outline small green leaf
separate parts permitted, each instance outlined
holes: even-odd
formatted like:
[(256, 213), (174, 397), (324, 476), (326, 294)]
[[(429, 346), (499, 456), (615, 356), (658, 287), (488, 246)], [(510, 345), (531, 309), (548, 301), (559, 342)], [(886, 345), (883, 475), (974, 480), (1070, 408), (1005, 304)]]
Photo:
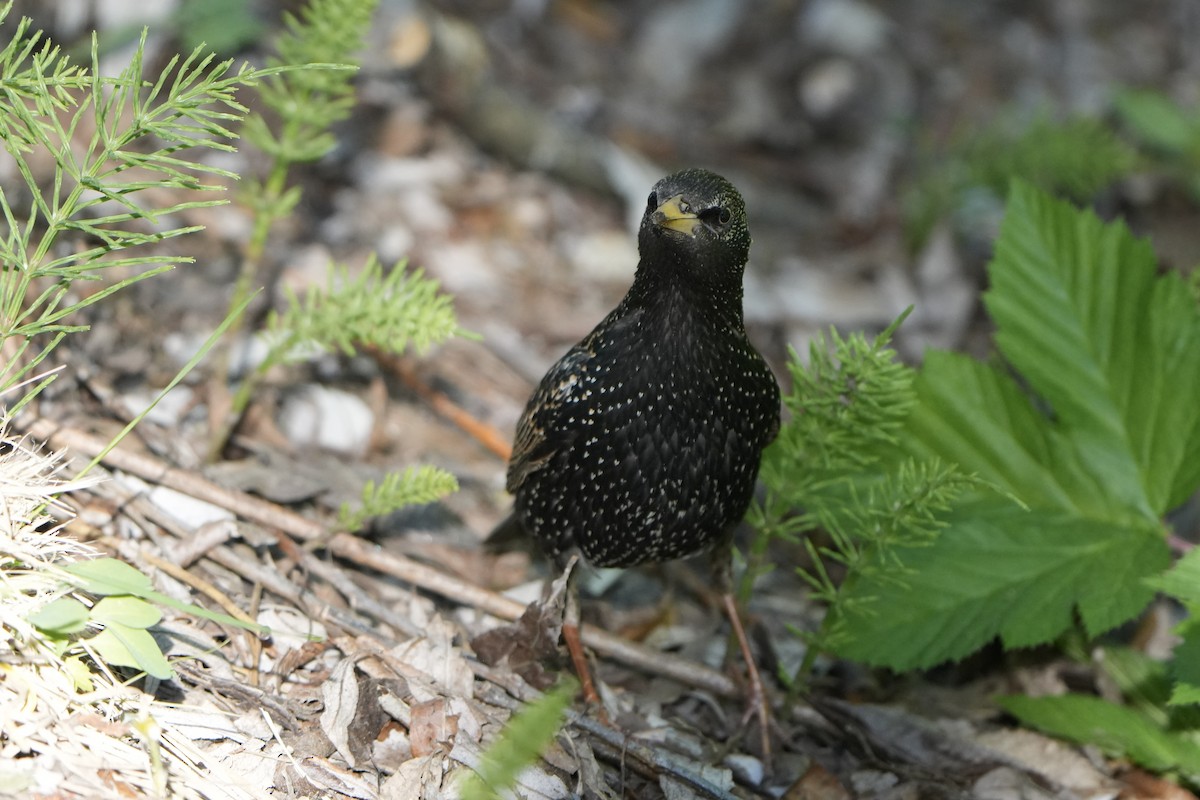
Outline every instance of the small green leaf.
[(93, 691), (95, 686), (91, 671), (79, 656), (70, 656), (63, 659), (63, 665), (64, 671), (70, 678), (76, 690), (81, 693), (87, 693)]
[(1190, 550), (1181, 558), (1166, 573), (1145, 579), (1148, 585), (1158, 590), (1171, 595), (1189, 607), (1194, 615), (1200, 612), (1200, 548)]
[(28, 617), (30, 623), (45, 633), (60, 636), (76, 633), (85, 629), (89, 618), (89, 609), (77, 600), (69, 597), (60, 597)]
[(1110, 755), (1128, 757), (1145, 767), (1156, 771), (1179, 770), (1191, 776), (1200, 776), (1200, 744), (1186, 735), (1165, 731), (1134, 710), (1113, 704), (1096, 697), (1069, 694), (1052, 697), (1009, 696), (998, 699), (1000, 705), (1024, 723), (1056, 736), (1081, 743), (1096, 745)]
[(1168, 702), (1171, 706), (1195, 705), (1200, 704), (1200, 685), (1193, 683), (1186, 683), (1182, 682), (1177, 684), (1173, 687), (1171, 696)]
[(163, 616), (158, 609), (141, 599), (130, 596), (110, 596), (99, 600), (92, 609), (92, 620), (109, 625), (117, 622), (128, 627), (144, 629), (157, 624)]
[(1114, 97), (1115, 108), (1123, 120), (1147, 145), (1176, 156), (1186, 156), (1200, 149), (1200, 118), (1194, 113), (1187, 113), (1175, 102), (1159, 91), (1127, 90), (1119, 93)]
[(112, 665), (131, 667), (138, 669), (153, 677), (163, 680), (172, 678), (174, 673), (153, 637), (144, 629), (128, 627), (119, 623), (109, 623), (103, 631), (88, 639), (88, 643), (105, 662)]
[(1173, 678), (1178, 682), (1178, 686), (1171, 699), (1171, 704), (1179, 704), (1189, 702), (1185, 698), (1194, 694), (1185, 687), (1191, 687), (1193, 691), (1200, 686), (1200, 622), (1193, 617), (1181, 627), (1182, 641), (1175, 647), (1170, 664), (1170, 671)]
[(152, 584), (149, 578), (135, 568), (115, 558), (101, 558), (68, 565), (64, 570), (80, 579), (79, 588), (91, 594), (102, 596), (127, 594), (141, 596), (152, 590)]

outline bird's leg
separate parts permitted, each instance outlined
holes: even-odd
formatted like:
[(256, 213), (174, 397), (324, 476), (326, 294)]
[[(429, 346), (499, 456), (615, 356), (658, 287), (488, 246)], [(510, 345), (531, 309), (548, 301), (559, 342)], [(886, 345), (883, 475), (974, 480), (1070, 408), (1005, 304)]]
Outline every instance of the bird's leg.
[(771, 708), (764, 683), (761, 678), (740, 613), (733, 589), (731, 543), (713, 550), (712, 565), (715, 581), (720, 590), (723, 607), (732, 627), (747, 668), (747, 708), (742, 720), (743, 728), (753, 719), (757, 718), (760, 728), (762, 758), (765, 765), (770, 769), (771, 757), (770, 730), (771, 724)]
[(564, 571), (567, 585), (562, 631), (562, 637), (567, 647), (575, 673), (579, 679), (585, 702), (595, 709), (598, 717), (604, 724), (609, 724), (609, 719), (594, 684), (580, 635), (581, 616), (578, 586), (574, 576), (574, 567), (578, 558), (572, 558)]
[(747, 668), (748, 690), (748, 705), (743, 720), (743, 726), (756, 716), (760, 726), (761, 743), (763, 762), (769, 766), (771, 759), (770, 730), (771, 718), (771, 708), (746, 632), (742, 623), (738, 607), (732, 591), (727, 590), (722, 592), (722, 600), (724, 608), (736, 637)]

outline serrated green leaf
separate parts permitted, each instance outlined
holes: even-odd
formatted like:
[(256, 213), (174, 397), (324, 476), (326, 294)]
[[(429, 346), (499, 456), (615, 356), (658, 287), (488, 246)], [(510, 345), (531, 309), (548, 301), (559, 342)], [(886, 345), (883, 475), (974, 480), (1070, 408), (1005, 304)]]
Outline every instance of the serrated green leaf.
[(1168, 702), (1173, 706), (1200, 704), (1200, 685), (1189, 683), (1178, 683), (1173, 686), (1171, 696)]
[(28, 621), (43, 632), (54, 635), (67, 635), (81, 631), (86, 627), (89, 617), (89, 609), (77, 600), (69, 597), (60, 597), (38, 611), (29, 615)]
[(1020, 372), (1037, 395), (1047, 401), (1062, 433), (1072, 442), (1082, 465), (1110, 498), (1131, 513), (1151, 520), (1182, 502), (1200, 480), (1200, 405), (1193, 401), (1200, 393), (1200, 311), (1178, 275), (1157, 276), (1156, 261), (1148, 242), (1133, 237), (1122, 223), (1105, 224), (1089, 210), (1080, 211), (1021, 182), (1015, 181), (989, 273), (992, 285), (984, 301), (997, 326), (996, 343), (1003, 354)]
[(846, 629), (851, 636), (837, 646), (838, 655), (899, 670), (926, 667), (969, 654), (997, 636), (1009, 647), (1025, 647), (1051, 641), (1069, 627), (1077, 610), (1089, 635), (1096, 635), (1136, 615), (1152, 596), (1141, 579), (1166, 567), (1169, 557), (1164, 540), (1143, 530), (1083, 519), (1063, 512), (1019, 508), (1001, 498), (964, 504), (948, 515), (942, 535), (929, 546), (902, 551), (898, 556), (909, 572), (899, 577), (866, 575), (847, 589)]
[(158, 623), (163, 616), (158, 609), (141, 599), (133, 596), (111, 596), (100, 599), (92, 608), (92, 617), (94, 621), (109, 625), (117, 623), (133, 628), (145, 629)]
[(1187, 698), (1197, 697), (1200, 690), (1200, 622), (1193, 618), (1182, 625), (1178, 631), (1182, 638), (1179, 644), (1174, 649), (1169, 666), (1169, 672), (1177, 684), (1169, 702), (1173, 705), (1181, 705), (1198, 701)]
[(118, 623), (109, 623), (103, 631), (88, 639), (88, 643), (102, 660), (111, 665), (132, 667), (140, 670), (153, 677), (163, 680), (171, 679), (175, 674), (153, 638), (145, 629), (127, 627)]
[(914, 386), (918, 400), (908, 424), (905, 445), (910, 451), (957, 464), (1030, 506), (1103, 514), (1106, 496), (1080, 463), (1077, 454), (1009, 374), (961, 354), (935, 351), (928, 353)]
[(1200, 549), (1193, 549), (1182, 557), (1166, 572), (1160, 575), (1150, 577), (1146, 581), (1148, 585), (1158, 590), (1171, 595), (1189, 607), (1193, 614), (1200, 612)]
[(91, 594), (102, 596), (109, 595), (143, 595), (152, 590), (152, 584), (149, 578), (135, 568), (115, 558), (101, 558), (80, 562), (66, 566), (65, 571), (79, 579), (79, 588)]
[(910, 573), (899, 583), (865, 577), (851, 586), (855, 642), (840, 653), (903, 669), (962, 656), (996, 636), (1011, 648), (1048, 641), (1065, 631), (1077, 613), (1091, 636), (1134, 616), (1149, 599), (1144, 580), (1168, 566), (1160, 516), (1192, 493), (1200, 479), (1200, 309), (1178, 275), (1159, 277), (1151, 249), (1118, 224), (1106, 225), (1089, 212), (1077, 210), (1019, 182), (1014, 184), (990, 273), (992, 284), (985, 301), (997, 324), (996, 343), (1017, 374), (954, 354), (930, 353), (915, 385), (918, 400), (902, 443), (912, 453), (945, 459), (1012, 496), (1014, 503), (976, 501), (955, 511), (946, 530), (932, 546), (900, 555)]
[(1163, 730), (1135, 711), (1125, 707), (1115, 705), (1096, 697), (1069, 694), (1053, 697), (1010, 696), (997, 699), (1000, 705), (1024, 723), (1059, 737), (1082, 743), (1096, 745), (1110, 755), (1125, 756), (1152, 770), (1161, 771), (1178, 769), (1191, 776), (1200, 775), (1200, 745), (1186, 735)]

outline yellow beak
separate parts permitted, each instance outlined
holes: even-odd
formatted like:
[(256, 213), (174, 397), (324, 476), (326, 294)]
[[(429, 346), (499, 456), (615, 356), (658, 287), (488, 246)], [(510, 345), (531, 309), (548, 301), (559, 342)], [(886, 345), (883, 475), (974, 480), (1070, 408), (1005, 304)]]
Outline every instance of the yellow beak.
[(667, 199), (658, 206), (653, 216), (653, 221), (657, 226), (670, 229), (690, 236), (694, 234), (697, 216), (691, 209), (690, 205), (685, 202), (681, 194)]

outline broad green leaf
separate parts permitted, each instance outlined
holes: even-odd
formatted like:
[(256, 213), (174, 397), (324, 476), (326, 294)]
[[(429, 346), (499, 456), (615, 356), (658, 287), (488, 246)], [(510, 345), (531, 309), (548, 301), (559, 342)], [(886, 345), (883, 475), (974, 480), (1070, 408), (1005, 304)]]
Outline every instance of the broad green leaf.
[(140, 598), (129, 596), (111, 596), (100, 599), (92, 609), (92, 620), (109, 625), (117, 622), (128, 627), (145, 629), (158, 623), (162, 617), (161, 611)]
[(1178, 275), (1159, 277), (1150, 247), (1119, 224), (1108, 224), (1017, 181), (1014, 186), (990, 271), (992, 286), (985, 301), (997, 324), (996, 344), (1014, 371), (947, 353), (930, 353), (915, 385), (918, 400), (903, 441), (910, 452), (945, 459), (1011, 495), (1012, 503), (978, 500), (956, 509), (940, 538), (929, 547), (901, 554), (907, 572), (898, 582), (868, 575), (850, 583), (846, 620), (855, 640), (840, 653), (899, 668), (927, 665), (966, 654), (997, 636), (1010, 648), (1046, 642), (1065, 631), (1077, 615), (1092, 636), (1135, 615), (1150, 598), (1145, 580), (1168, 566), (1160, 515), (1184, 500), (1200, 482), (1200, 322), (1200, 309)]
[(1156, 260), (1147, 241), (1133, 237), (1122, 223), (1105, 224), (1089, 210), (1080, 211), (1021, 182), (1014, 182), (989, 274), (992, 283), (984, 302), (997, 325), (996, 344), (1038, 396), (1046, 400), (1061, 430), (1072, 441), (1084, 467), (1111, 498), (1129, 511), (1152, 519), (1182, 502), (1200, 479), (1200, 465), (1194, 455), (1200, 448), (1200, 355), (1200, 311), (1178, 275), (1157, 276)]
[(100, 558), (68, 565), (64, 570), (80, 580), (79, 587), (88, 593), (101, 596), (128, 594), (142, 596), (153, 590), (150, 579), (135, 568), (115, 558)]
[(60, 597), (38, 611), (29, 615), (28, 622), (44, 632), (54, 635), (65, 635), (80, 632), (86, 627), (89, 617), (89, 609), (77, 600), (69, 597)]
[(999, 704), (1026, 724), (1056, 736), (1078, 742), (1095, 745), (1111, 755), (1126, 756), (1147, 768), (1159, 771), (1178, 769), (1191, 776), (1200, 775), (1200, 745), (1187, 735), (1165, 731), (1134, 710), (1109, 703), (1097, 697), (1069, 694), (1051, 697), (1010, 696), (998, 699)]
[(1097, 635), (1141, 612), (1152, 595), (1141, 579), (1164, 569), (1169, 559), (1165, 542), (1151, 531), (1083, 519), (1062, 511), (1024, 510), (1001, 498), (966, 503), (949, 514), (941, 536), (928, 546), (901, 551), (899, 559), (909, 571), (901, 575), (866, 574), (843, 590), (849, 592), (845, 622), (851, 638), (838, 647), (838, 655), (899, 670), (925, 667), (967, 655), (998, 636), (1007, 647), (1026, 647), (1051, 641), (1069, 627), (1077, 611), (1089, 635)]
[(1072, 447), (1009, 374), (959, 353), (929, 352), (915, 384), (918, 401), (908, 423), (907, 449), (957, 464), (1004, 491), (1009, 492), (1026, 505), (1046, 509), (1056, 509), (1107, 516), (1107, 496), (1092, 475), (1088, 474)]
[(88, 639), (88, 643), (105, 662), (112, 665), (132, 667), (143, 671), (150, 676), (163, 680), (172, 678), (174, 673), (154, 638), (145, 629), (128, 627), (119, 623), (109, 623), (103, 631)]

